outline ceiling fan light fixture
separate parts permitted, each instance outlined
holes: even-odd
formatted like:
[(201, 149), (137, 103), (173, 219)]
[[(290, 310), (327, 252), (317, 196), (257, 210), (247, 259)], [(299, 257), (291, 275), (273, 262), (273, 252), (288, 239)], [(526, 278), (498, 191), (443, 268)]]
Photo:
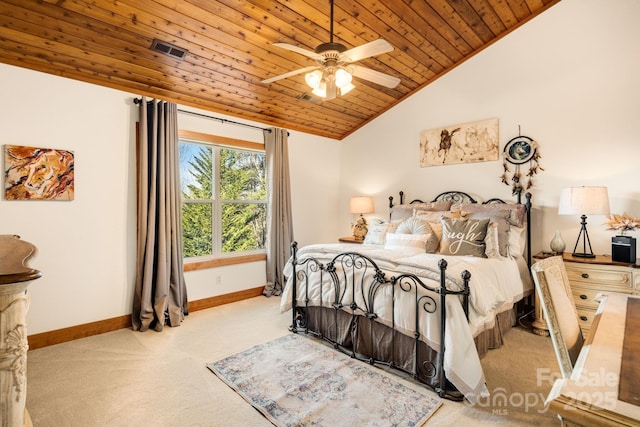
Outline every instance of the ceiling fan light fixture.
[(310, 72), (305, 75), (305, 80), (309, 87), (313, 89), (317, 89), (321, 83), (322, 82), (323, 74), (320, 70), (315, 70), (311, 72)]
[(336, 70), (335, 75), (335, 82), (337, 87), (341, 89), (350, 85), (352, 80), (352, 75), (346, 70), (342, 68), (340, 68)]
[(353, 84), (349, 83), (348, 85), (341, 87), (340, 88), (340, 95), (343, 96), (356, 87)]
[(325, 82), (320, 82), (318, 86), (312, 90), (313, 94), (319, 97), (326, 98), (327, 94), (327, 87)]

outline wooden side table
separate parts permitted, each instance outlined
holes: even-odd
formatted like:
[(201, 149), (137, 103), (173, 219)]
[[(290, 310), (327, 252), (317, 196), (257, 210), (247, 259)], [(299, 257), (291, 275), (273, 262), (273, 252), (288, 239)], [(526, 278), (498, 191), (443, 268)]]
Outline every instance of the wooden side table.
[(341, 237), (337, 240), (340, 242), (349, 243), (362, 244), (364, 240), (365, 239), (357, 239), (356, 237), (352, 236), (344, 236), (346, 237)]
[[(611, 256), (598, 255), (594, 258), (585, 258), (573, 257), (571, 253), (564, 252), (562, 256), (578, 314), (580, 326), (584, 336), (588, 336), (590, 328), (596, 313), (598, 303), (594, 298), (600, 293), (611, 292), (640, 295), (640, 260), (632, 264), (612, 261)], [(547, 325), (536, 292), (535, 297), (535, 319), (533, 323), (534, 333), (545, 336), (549, 334)], [(534, 261), (554, 255), (541, 252), (533, 256)]]

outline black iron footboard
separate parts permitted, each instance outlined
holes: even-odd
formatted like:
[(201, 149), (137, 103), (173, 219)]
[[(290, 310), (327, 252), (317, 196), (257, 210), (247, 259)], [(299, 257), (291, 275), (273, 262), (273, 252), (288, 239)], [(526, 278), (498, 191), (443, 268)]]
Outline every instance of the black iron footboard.
[[(443, 259), (438, 262), (440, 283), (437, 287), (428, 286), (414, 274), (402, 274), (388, 278), (370, 257), (354, 252), (341, 253), (325, 264), (312, 257), (299, 258), (295, 241), (292, 245), (292, 320), (291, 331), (311, 334), (329, 342), (337, 349), (353, 357), (370, 363), (388, 366), (408, 373), (415, 379), (434, 389), (440, 396), (455, 400), (463, 400), (463, 396), (447, 381), (444, 370), (446, 310), (446, 298), (453, 295), (460, 299), (468, 321), (470, 273), (465, 270), (462, 274), (462, 288), (457, 290), (451, 289), (446, 274), (447, 262)], [(440, 351), (433, 350), (421, 339), (420, 312), (440, 317)], [(411, 322), (412, 331), (398, 331), (396, 323), (396, 301), (400, 294), (414, 297), (410, 301), (415, 304), (415, 319)], [(384, 323), (379, 323), (377, 309), (384, 305), (391, 310), (391, 320)], [(312, 278), (320, 280), (319, 288), (310, 289), (309, 283)], [(304, 304), (298, 304), (298, 287), (304, 294)], [(419, 289), (430, 291), (426, 293)]]

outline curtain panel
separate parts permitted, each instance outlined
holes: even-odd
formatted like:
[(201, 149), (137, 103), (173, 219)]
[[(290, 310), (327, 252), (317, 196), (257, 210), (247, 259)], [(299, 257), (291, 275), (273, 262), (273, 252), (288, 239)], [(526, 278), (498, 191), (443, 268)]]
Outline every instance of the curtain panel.
[(183, 266), (178, 145), (177, 104), (156, 100), (148, 100), (143, 96), (139, 108), (140, 114), (137, 163), (137, 267), (132, 316), (133, 330), (145, 331), (150, 328), (160, 332), (165, 324), (178, 327), (188, 313), (187, 294), (183, 270)]
[(265, 147), (268, 185), (267, 232), (267, 243), (266, 282), (264, 296), (281, 295), (285, 281), (283, 271), (286, 262), (290, 256), (291, 246), (293, 239), (293, 228), (291, 204), (290, 177), (288, 155), (288, 133), (286, 129), (276, 128), (264, 130)]

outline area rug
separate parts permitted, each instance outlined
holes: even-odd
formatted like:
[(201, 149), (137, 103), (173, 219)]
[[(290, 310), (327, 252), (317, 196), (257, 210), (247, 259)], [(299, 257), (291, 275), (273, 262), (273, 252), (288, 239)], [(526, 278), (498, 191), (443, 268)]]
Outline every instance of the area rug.
[(341, 425), (364, 426), (421, 426), (442, 404), (433, 392), (396, 375), (350, 357), (310, 337), (289, 334), (273, 341), (256, 346), (206, 366), (276, 426), (302, 426), (306, 425), (334, 427)]

